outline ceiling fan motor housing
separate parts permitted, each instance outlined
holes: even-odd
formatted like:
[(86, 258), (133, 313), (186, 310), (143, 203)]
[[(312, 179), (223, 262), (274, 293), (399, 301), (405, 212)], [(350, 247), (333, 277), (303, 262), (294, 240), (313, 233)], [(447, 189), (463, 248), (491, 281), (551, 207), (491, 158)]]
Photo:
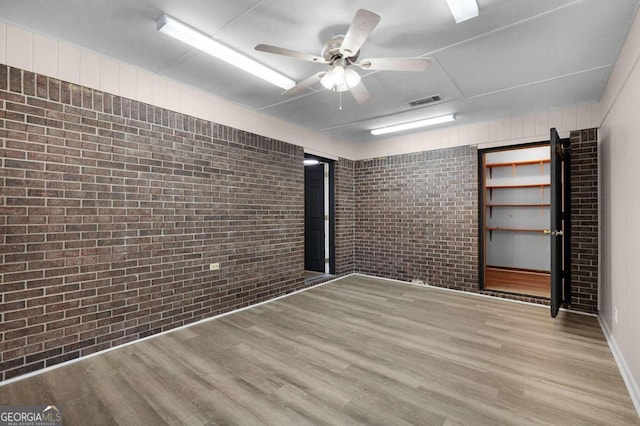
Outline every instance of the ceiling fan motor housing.
[[(341, 47), (345, 37), (345, 34), (336, 34), (330, 39), (325, 42), (322, 50), (321, 51), (321, 56), (327, 61), (331, 63), (335, 60), (344, 57), (340, 51), (340, 47)], [(358, 57), (360, 52), (359, 51), (354, 54), (348, 57), (348, 62), (352, 63), (356, 61)]]

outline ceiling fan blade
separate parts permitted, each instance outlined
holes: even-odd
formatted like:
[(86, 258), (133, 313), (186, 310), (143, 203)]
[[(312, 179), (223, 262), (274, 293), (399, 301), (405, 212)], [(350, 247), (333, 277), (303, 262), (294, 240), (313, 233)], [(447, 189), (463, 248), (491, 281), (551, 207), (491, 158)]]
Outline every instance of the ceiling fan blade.
[(345, 57), (351, 57), (357, 54), (363, 44), (380, 21), (381, 17), (378, 15), (368, 10), (360, 9), (357, 12), (345, 36), (340, 48), (340, 53)]
[(301, 92), (305, 89), (319, 82), (326, 73), (327, 72), (319, 72), (300, 82), (290, 89), (282, 93), (283, 96), (293, 96)]
[(289, 49), (263, 44), (259, 44), (255, 46), (255, 50), (276, 54), (287, 56), (312, 62), (321, 63), (325, 64), (328, 63), (324, 58), (317, 56)]
[(427, 58), (372, 58), (363, 60), (355, 65), (365, 70), (377, 70), (400, 71), (423, 71), (430, 67), (431, 63), (431, 60)]
[(355, 99), (358, 104), (362, 104), (368, 102), (371, 98), (371, 94), (363, 83), (362, 81), (357, 85), (350, 89), (351, 93)]

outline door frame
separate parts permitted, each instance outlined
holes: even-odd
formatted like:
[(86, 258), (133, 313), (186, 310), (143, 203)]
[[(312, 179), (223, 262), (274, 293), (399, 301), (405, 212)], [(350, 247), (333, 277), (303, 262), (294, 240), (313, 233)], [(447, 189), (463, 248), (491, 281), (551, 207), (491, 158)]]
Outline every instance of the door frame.
[[(479, 275), (478, 289), (485, 292), (485, 269), (486, 241), (484, 229), (485, 212), (484, 205), (485, 192), (484, 189), (485, 169), (483, 159), (486, 153), (539, 147), (550, 146), (550, 140), (545, 141), (539, 141), (520, 144), (499, 146), (481, 149), (478, 149), (477, 155), (478, 163), (478, 235), (479, 246), (478, 267)], [(533, 297), (528, 295), (505, 292), (500, 293), (509, 294), (516, 296)], [(496, 290), (486, 290), (489, 291), (498, 291)]]
[(328, 242), (329, 248), (328, 252), (329, 260), (329, 274), (335, 274), (335, 211), (336, 213), (335, 204), (335, 160), (308, 153), (304, 153), (304, 159), (316, 160), (322, 163), (328, 164), (329, 174), (328, 178), (329, 212), (329, 225)]
[[(555, 128), (550, 128), (551, 167), (551, 221), (550, 226), (551, 242), (551, 262), (552, 266), (551, 283), (550, 311), (552, 319), (556, 317), (560, 309), (570, 304), (571, 298), (571, 188), (570, 184), (571, 174), (571, 150), (569, 138), (561, 138)], [(552, 268), (556, 263), (556, 270)], [(559, 152), (554, 152), (555, 147)], [(554, 194), (556, 202), (554, 204)]]

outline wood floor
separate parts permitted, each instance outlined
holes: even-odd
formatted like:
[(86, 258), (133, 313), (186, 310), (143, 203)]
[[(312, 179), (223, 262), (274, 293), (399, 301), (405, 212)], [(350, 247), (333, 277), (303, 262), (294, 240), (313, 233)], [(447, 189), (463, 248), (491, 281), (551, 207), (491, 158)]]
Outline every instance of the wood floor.
[(485, 272), (485, 284), (484, 288), (488, 290), (496, 290), (522, 294), (550, 298), (550, 274), (537, 272), (523, 271), (494, 267), (486, 267)]
[(314, 424), (454, 425), (601, 424), (611, 425), (640, 424), (621, 377), (595, 318), (563, 312), (554, 321), (544, 308), (361, 277), (348, 278), (251, 309), (141, 342), (27, 379), (0, 387), (0, 404), (56, 404), (62, 409), (65, 425), (112, 424), (141, 425), (182, 424), (188, 425), (243, 424), (299, 425)]

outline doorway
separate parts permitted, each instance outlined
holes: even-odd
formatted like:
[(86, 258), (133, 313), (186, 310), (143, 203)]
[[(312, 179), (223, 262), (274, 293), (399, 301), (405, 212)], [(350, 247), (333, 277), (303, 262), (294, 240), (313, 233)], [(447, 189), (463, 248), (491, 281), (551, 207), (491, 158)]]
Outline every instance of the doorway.
[(560, 139), (555, 129), (550, 129), (550, 141), (511, 147), (493, 148), (479, 151), (480, 210), (480, 289), (549, 299), (553, 318), (557, 315), (560, 306), (569, 302), (571, 290), (570, 259), (571, 222), (570, 171), (570, 139)]
[(305, 282), (312, 281), (330, 276), (335, 273), (335, 250), (334, 246), (335, 234), (334, 179), (335, 161), (313, 155), (305, 154), (304, 166), (305, 186), (305, 204), (304, 208), (305, 214)]

